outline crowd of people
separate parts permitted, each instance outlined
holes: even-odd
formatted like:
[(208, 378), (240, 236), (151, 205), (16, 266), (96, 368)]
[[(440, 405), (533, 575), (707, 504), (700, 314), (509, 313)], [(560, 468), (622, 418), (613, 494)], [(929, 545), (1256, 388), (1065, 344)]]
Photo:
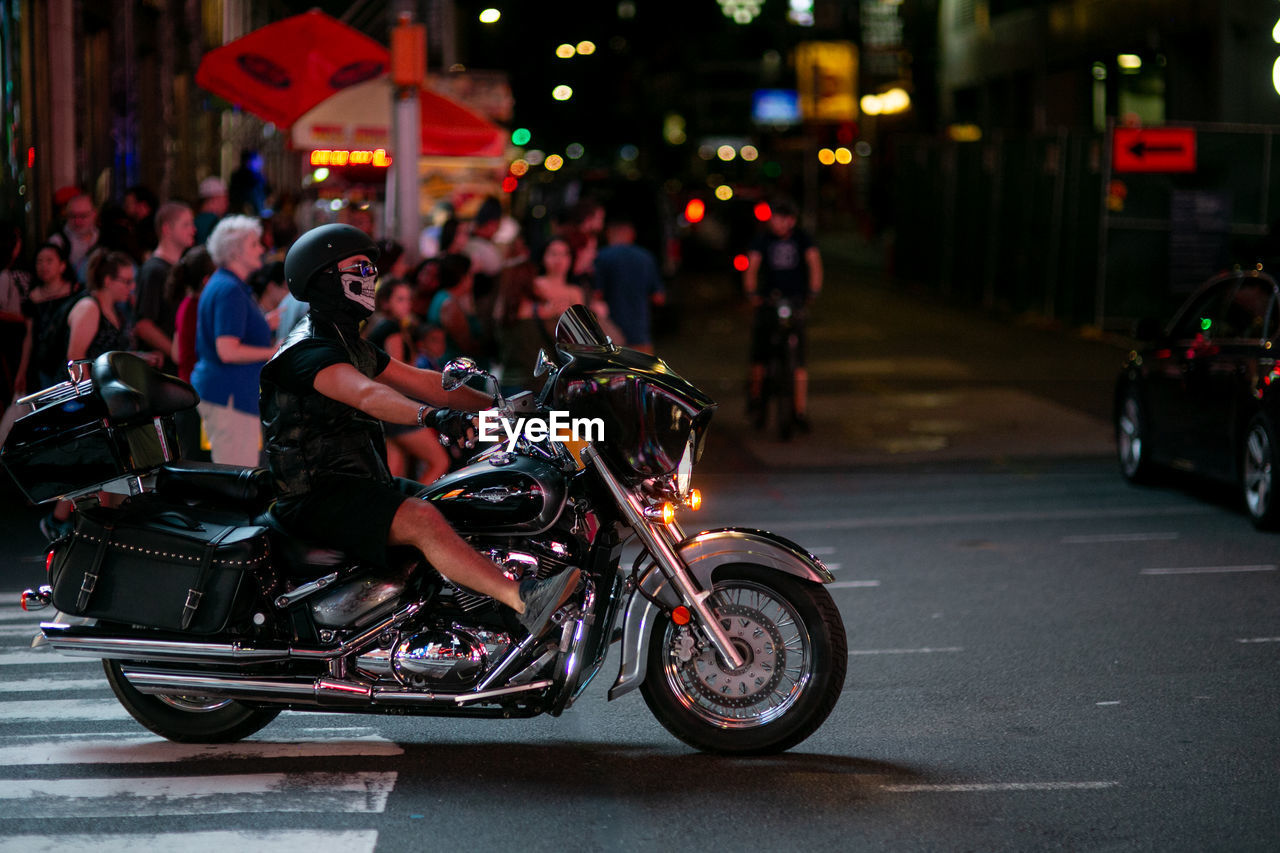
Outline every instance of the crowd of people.
[[(228, 186), (214, 176), (201, 182), (197, 207), (176, 199), (160, 202), (147, 187), (131, 188), (122, 203), (98, 205), (82, 190), (57, 193), (58, 218), (32, 256), (23, 251), (22, 230), (0, 222), (0, 392), (6, 407), (0, 441), (19, 412), (16, 399), (66, 379), (68, 361), (93, 359), (110, 350), (129, 350), (192, 384), (202, 399), (197, 412), (184, 413), (178, 424), (183, 456), (248, 466), (260, 464), (259, 376), (262, 368), (308, 309), (285, 288), (282, 260), (298, 231), (291, 224), (250, 214), (261, 204), (260, 186), (251, 186), (250, 203), (230, 204)], [(468, 219), (453, 217), (424, 232), (419, 249), (426, 258), (414, 264), (400, 245), (381, 239), (375, 311), (360, 333), (395, 359), (438, 370), (451, 358), (466, 355), (494, 372), (506, 391), (532, 388), (537, 350), (549, 346), (559, 314), (576, 303), (592, 307), (616, 343), (651, 352), (650, 307), (663, 303), (663, 283), (654, 257), (634, 243), (636, 230), (620, 213), (606, 222), (604, 207), (590, 200), (581, 202), (539, 240), (525, 239), (495, 197), (488, 197)], [(394, 475), (429, 483), (458, 463), (431, 428), (394, 426), (386, 429), (388, 466)], [(52, 539), (64, 532), (72, 507), (60, 504), (41, 524)], [(349, 222), (374, 237), (374, 217), (352, 207)]]

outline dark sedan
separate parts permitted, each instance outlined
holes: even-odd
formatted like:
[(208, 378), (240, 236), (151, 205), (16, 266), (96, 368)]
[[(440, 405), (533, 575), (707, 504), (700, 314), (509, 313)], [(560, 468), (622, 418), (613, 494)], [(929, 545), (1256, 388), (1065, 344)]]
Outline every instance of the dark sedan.
[(1183, 470), (1238, 485), (1249, 517), (1258, 528), (1273, 529), (1280, 525), (1280, 501), (1274, 500), (1274, 470), (1280, 409), (1280, 367), (1276, 366), (1280, 342), (1280, 289), (1272, 277), (1258, 270), (1227, 272), (1212, 278), (1191, 296), (1164, 330), (1148, 322), (1139, 325), (1140, 348), (1131, 353), (1116, 385), (1115, 422), (1120, 469), (1128, 480), (1140, 483), (1160, 468)]

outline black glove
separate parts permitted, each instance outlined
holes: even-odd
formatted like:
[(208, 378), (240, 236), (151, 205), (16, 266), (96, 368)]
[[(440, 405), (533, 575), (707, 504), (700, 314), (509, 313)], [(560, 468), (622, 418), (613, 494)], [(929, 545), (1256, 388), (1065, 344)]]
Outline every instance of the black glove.
[(477, 435), (475, 421), (477, 413), (446, 408), (441, 408), (433, 411), (429, 417), (430, 424), (438, 431), (440, 443), (445, 446), (455, 443), (464, 448), (470, 449), (476, 446)]

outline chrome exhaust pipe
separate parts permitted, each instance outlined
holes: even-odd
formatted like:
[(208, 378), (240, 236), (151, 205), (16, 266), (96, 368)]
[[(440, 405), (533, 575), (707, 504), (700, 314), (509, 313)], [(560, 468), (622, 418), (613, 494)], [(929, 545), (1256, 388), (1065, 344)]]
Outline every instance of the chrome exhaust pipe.
[(125, 667), (122, 672), (132, 686), (144, 694), (208, 696), (257, 702), (274, 702), (321, 707), (345, 706), (350, 707), (454, 707), (514, 694), (542, 690), (552, 685), (550, 679), (493, 690), (459, 693), (410, 692), (400, 688), (375, 688), (368, 684), (324, 678), (309, 680), (285, 679), (262, 679), (148, 671)]
[(171, 662), (252, 664), (290, 660), (290, 651), (286, 649), (254, 648), (238, 643), (205, 643), (185, 641), (154, 640), (111, 634), (91, 626), (75, 626), (52, 622), (43, 622), (40, 627), (50, 647), (68, 656), (132, 660), (149, 660)]
[(195, 675), (182, 673), (164, 673), (134, 670), (122, 667), (122, 673), (132, 686), (142, 693), (151, 695), (162, 694), (183, 694), (258, 701), (303, 702), (314, 701), (316, 694), (316, 686), (314, 681), (273, 680)]

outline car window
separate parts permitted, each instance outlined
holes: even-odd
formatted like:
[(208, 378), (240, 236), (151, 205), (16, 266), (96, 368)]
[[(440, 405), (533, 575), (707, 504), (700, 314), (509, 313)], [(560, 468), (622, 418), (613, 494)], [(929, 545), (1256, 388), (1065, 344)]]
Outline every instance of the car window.
[(1273, 304), (1274, 287), (1268, 282), (1246, 277), (1233, 292), (1230, 300), (1226, 303), (1220, 323), (1214, 328), (1214, 338), (1239, 338), (1260, 341), (1266, 336), (1268, 328), (1267, 318)]
[(1180, 315), (1172, 331), (1172, 337), (1176, 340), (1207, 340), (1219, 336), (1215, 327), (1220, 321), (1226, 301), (1232, 293), (1236, 282), (1228, 278), (1216, 283), (1193, 299)]

